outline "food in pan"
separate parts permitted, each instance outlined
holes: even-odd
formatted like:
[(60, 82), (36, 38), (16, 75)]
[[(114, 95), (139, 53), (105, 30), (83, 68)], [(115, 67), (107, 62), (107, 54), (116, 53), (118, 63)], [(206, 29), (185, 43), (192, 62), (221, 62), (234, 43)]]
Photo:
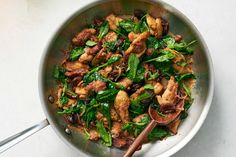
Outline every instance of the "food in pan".
[[(56, 105), (58, 106), (58, 113), (65, 118), (69, 129), (75, 129), (83, 133), (88, 140), (99, 141), (107, 146), (113, 146), (119, 148), (127, 148), (141, 132), (150, 121), (148, 110), (149, 106), (153, 107), (162, 118), (169, 114), (174, 114), (181, 109), (180, 114), (166, 125), (155, 127), (148, 137), (145, 141), (160, 140), (176, 134), (181, 123), (188, 115), (188, 111), (193, 101), (191, 94), (191, 90), (195, 79), (192, 68), (193, 61), (192, 56), (194, 51), (191, 47), (196, 41), (186, 42), (183, 40), (181, 35), (175, 35), (169, 32), (169, 25), (167, 21), (160, 17), (156, 18), (150, 15), (140, 11), (136, 11), (134, 15), (124, 15), (120, 16), (111, 14), (103, 19), (95, 19), (93, 23), (75, 34), (71, 41), (71, 45), (69, 49), (65, 51), (65, 58), (60, 65), (56, 65), (54, 71), (53, 75), (57, 81), (57, 88), (55, 89), (57, 97)], [(176, 106), (180, 100), (184, 100), (184, 106)]]

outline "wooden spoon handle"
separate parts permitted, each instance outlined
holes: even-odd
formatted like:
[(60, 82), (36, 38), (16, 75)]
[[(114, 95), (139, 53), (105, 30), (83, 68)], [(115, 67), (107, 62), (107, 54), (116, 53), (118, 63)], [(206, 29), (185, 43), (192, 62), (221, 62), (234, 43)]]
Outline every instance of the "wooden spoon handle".
[(154, 121), (156, 120), (152, 120), (146, 127), (139, 135), (135, 140), (133, 143), (128, 149), (123, 156), (124, 157), (131, 157), (133, 154), (137, 149), (143, 142), (143, 141), (153, 129), (158, 124)]

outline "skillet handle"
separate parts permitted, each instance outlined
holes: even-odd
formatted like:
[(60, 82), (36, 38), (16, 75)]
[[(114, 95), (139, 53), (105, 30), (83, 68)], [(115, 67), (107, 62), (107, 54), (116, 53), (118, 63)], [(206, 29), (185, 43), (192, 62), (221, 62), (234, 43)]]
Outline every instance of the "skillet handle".
[(42, 129), (48, 125), (49, 125), (49, 123), (47, 119), (44, 120), (37, 124), (25, 130), (10, 137), (2, 141), (0, 141), (0, 154), (2, 153), (11, 147), (15, 145), (26, 138), (33, 134)]

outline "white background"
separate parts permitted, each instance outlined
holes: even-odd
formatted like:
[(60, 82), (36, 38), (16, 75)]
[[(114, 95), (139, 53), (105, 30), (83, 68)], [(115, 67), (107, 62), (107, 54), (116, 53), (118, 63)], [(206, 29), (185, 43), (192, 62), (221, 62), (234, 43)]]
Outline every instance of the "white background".
[[(0, 140), (24, 129), (46, 118), (41, 108), (38, 92), (38, 72), (40, 59), (45, 46), (55, 29), (71, 14), (80, 7), (92, 1), (72, 0), (0, 0), (0, 105), (0, 122), (1, 126), (0, 131)], [(196, 26), (203, 36), (210, 50), (214, 65), (216, 78), (215, 83), (215, 93), (211, 109), (207, 118), (204, 124), (198, 133), (189, 144), (173, 156), (176, 157), (206, 157), (210, 156), (219, 157), (233, 157), (236, 153), (236, 67), (236, 1), (232, 0), (165, 0), (169, 3), (184, 13)], [(0, 156), (5, 157), (18, 157), (22, 156), (27, 157), (63, 157), (68, 156), (73, 157), (77, 157), (76, 153), (63, 143), (49, 126), (2, 154)]]

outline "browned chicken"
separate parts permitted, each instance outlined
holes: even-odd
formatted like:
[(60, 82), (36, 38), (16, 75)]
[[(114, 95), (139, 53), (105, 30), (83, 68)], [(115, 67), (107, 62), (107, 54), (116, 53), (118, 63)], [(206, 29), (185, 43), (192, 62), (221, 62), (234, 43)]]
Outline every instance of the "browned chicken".
[(90, 83), (85, 87), (88, 91), (93, 91), (97, 93), (100, 91), (102, 91), (106, 89), (106, 83), (102, 81), (98, 80), (94, 80), (96, 81), (93, 81)]
[(119, 117), (119, 116), (116, 111), (112, 106), (110, 110), (111, 119), (112, 121), (116, 121), (120, 122), (121, 121)]
[(116, 30), (119, 23), (120, 22), (123, 20), (124, 19), (122, 19), (118, 17), (113, 14), (110, 14), (110, 15), (106, 17), (107, 22), (108, 21), (110, 29), (114, 31), (115, 30)]
[(65, 69), (68, 71), (74, 71), (82, 69), (84, 69), (84, 71), (88, 71), (89, 70), (89, 66), (85, 64), (81, 63), (77, 61), (73, 62), (66, 62), (64, 65)]
[(104, 42), (112, 42), (116, 41), (118, 36), (117, 35), (115, 32), (109, 32), (104, 38)]
[(163, 88), (163, 85), (161, 83), (157, 82), (154, 86), (154, 92), (156, 95), (160, 94)]
[(174, 106), (175, 106), (177, 95), (178, 85), (179, 84), (175, 82), (175, 79), (172, 75), (170, 79), (168, 82), (167, 88), (162, 95), (163, 96), (158, 95), (157, 98), (158, 102), (160, 105), (160, 110), (163, 111), (170, 109)]
[(145, 32), (143, 33), (142, 33), (134, 39), (130, 46), (125, 52), (126, 55), (130, 55), (129, 54), (133, 53), (137, 54), (138, 57), (140, 57), (145, 53), (146, 49), (146, 41), (149, 36), (149, 32)]
[(121, 119), (123, 123), (125, 123), (129, 121), (129, 114), (128, 109), (130, 104), (130, 100), (128, 94), (124, 91), (119, 91), (117, 95), (116, 96), (114, 103), (114, 107)]
[(84, 49), (84, 53), (80, 56), (79, 61), (79, 62), (84, 63), (86, 63), (84, 64), (88, 63), (93, 60), (94, 57), (97, 53), (102, 48), (101, 44), (97, 44), (97, 45), (91, 48), (86, 48)]
[(95, 130), (89, 130), (89, 136), (90, 134), (89, 139), (92, 140), (96, 141), (100, 138), (100, 134)]
[(160, 38), (162, 35), (163, 31), (162, 20), (160, 18), (156, 18), (156, 19), (152, 17), (149, 15), (147, 15), (146, 18), (148, 26), (149, 26), (151, 35), (153, 35), (157, 38)]
[(133, 81), (126, 77), (124, 78), (119, 81), (118, 82), (118, 83), (126, 88), (127, 88), (132, 85)]
[(121, 132), (122, 132), (122, 124), (118, 122), (113, 122), (112, 128), (111, 129), (111, 133), (113, 138), (119, 137)]
[(85, 29), (83, 30), (79, 33), (72, 39), (72, 43), (75, 45), (80, 46), (84, 46), (86, 41), (91, 37), (92, 37), (92, 35), (96, 34), (96, 30), (91, 28), (89, 29)]
[(108, 66), (104, 68), (99, 71), (99, 73), (103, 76), (107, 78), (109, 74), (112, 70), (112, 66)]

